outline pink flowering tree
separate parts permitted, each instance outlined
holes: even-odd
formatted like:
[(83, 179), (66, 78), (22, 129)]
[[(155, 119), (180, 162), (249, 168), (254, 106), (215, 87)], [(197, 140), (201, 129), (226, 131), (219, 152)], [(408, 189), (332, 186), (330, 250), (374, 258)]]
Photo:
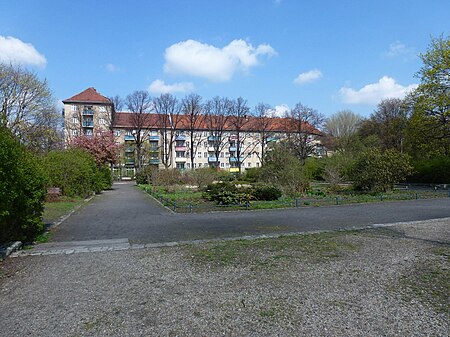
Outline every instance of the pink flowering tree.
[(99, 131), (90, 136), (83, 135), (73, 138), (68, 146), (75, 148), (79, 148), (84, 149), (88, 152), (94, 157), (96, 162), (99, 167), (106, 164), (113, 164), (117, 161), (119, 153), (119, 145), (115, 141), (113, 133), (110, 131)]

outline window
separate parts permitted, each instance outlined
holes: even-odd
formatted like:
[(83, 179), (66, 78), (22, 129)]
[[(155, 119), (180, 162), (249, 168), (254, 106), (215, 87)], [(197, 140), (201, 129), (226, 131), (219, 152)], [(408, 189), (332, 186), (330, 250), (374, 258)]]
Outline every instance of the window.
[(224, 167), (224, 163), (221, 163), (220, 165), (223, 169)]
[(224, 152), (221, 152), (220, 155), (221, 158), (224, 158)]
[(176, 151), (176, 157), (179, 158), (185, 158), (185, 152), (183, 151)]
[(93, 133), (92, 129), (85, 129), (85, 135), (90, 136), (94, 135), (93, 134)]
[(189, 170), (190, 168), (190, 163), (186, 163), (186, 166)]
[(200, 158), (202, 157), (202, 153), (201, 152), (197, 152), (197, 157)]
[(102, 118), (99, 119), (99, 124), (102, 125), (106, 125), (107, 123), (106, 119)]
[(205, 148), (208, 147), (208, 143), (207, 142), (203, 142), (203, 145)]
[(99, 112), (106, 112), (106, 107), (104, 106), (99, 106)]
[(204, 152), (204, 158), (207, 158), (208, 157), (208, 153), (206, 152)]
[(179, 169), (184, 169), (185, 168), (185, 164), (183, 163), (176, 163), (176, 168)]
[(189, 148), (190, 143), (191, 142), (187, 141), (185, 143), (187, 148), (188, 146)]
[(115, 130), (114, 133), (115, 136), (118, 137), (121, 135), (121, 131), (119, 130)]
[(251, 167), (251, 162), (248, 162), (247, 165), (247, 167)]
[(257, 161), (256, 166), (259, 167), (260, 165), (259, 161), (258, 163)]
[(72, 111), (77, 111), (78, 110), (76, 105), (72, 105), (71, 108)]
[(70, 130), (70, 134), (73, 136), (78, 136), (78, 130)]
[(229, 163), (226, 163), (226, 167), (228, 168), (230, 166)]
[(79, 123), (79, 118), (77, 117), (72, 117), (71, 120), (72, 123)]

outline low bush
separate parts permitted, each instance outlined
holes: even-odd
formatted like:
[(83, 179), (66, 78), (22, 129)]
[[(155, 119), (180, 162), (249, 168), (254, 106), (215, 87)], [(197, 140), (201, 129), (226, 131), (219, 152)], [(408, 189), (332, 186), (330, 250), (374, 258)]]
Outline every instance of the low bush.
[(248, 189), (240, 188), (230, 182), (221, 182), (213, 184), (209, 184), (203, 194), (203, 198), (210, 201), (213, 201), (220, 205), (224, 205), (243, 204), (247, 203), (254, 198)]
[(271, 186), (258, 186), (260, 187), (256, 187), (252, 194), (256, 200), (266, 201), (270, 201), (277, 200), (282, 196), (282, 192), (278, 188)]
[(42, 217), (46, 192), (45, 185), (45, 175), (43, 170), (41, 161), (25, 149), (6, 128), (0, 128), (0, 238), (0, 242), (6, 242), (16, 240), (28, 242), (32, 241), (43, 229)]

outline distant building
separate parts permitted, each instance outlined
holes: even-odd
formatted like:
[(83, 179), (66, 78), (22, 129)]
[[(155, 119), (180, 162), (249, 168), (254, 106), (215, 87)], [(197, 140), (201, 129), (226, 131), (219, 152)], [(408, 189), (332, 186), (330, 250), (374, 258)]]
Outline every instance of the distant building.
[[(206, 116), (202, 115), (194, 130), (190, 129), (189, 117), (185, 115), (177, 115), (170, 119), (156, 113), (146, 114), (145, 121), (141, 128), (141, 136), (145, 139), (141, 161), (142, 165), (154, 165), (160, 168), (167, 167), (181, 169), (193, 169), (207, 167), (215, 167), (232, 172), (238, 172), (240, 167), (241, 171), (261, 166), (261, 157), (270, 142), (285, 139), (296, 132), (290, 127), (285, 118), (268, 118), (262, 123), (258, 117), (246, 117), (240, 130), (236, 130), (234, 117), (230, 117), (222, 128), (209, 129)], [(122, 151), (119, 163), (116, 164), (116, 170), (121, 170), (122, 175), (132, 175), (137, 164), (135, 143), (136, 135), (136, 121), (135, 114), (128, 112), (116, 112), (114, 105), (111, 100), (100, 94), (93, 88), (89, 88), (84, 91), (68, 99), (63, 100), (64, 132), (66, 143), (72, 138), (81, 135), (91, 135), (100, 130), (111, 130), (114, 134), (117, 143), (121, 145)], [(305, 130), (309, 141), (317, 145), (317, 154), (321, 155), (322, 148), (318, 139), (321, 133), (307, 124)], [(195, 161), (191, 162), (191, 150)]]

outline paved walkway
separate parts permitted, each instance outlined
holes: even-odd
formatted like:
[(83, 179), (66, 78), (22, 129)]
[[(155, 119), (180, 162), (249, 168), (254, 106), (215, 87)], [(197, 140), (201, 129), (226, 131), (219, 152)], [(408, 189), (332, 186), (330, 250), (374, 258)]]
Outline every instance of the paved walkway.
[(450, 217), (450, 198), (362, 204), (322, 207), (300, 208), (255, 211), (217, 212), (198, 214), (178, 214), (170, 212), (151, 197), (131, 183), (114, 184), (114, 189), (103, 193), (81, 208), (54, 230), (53, 242), (123, 239), (127, 239), (130, 244), (144, 244), (219, 238), (237, 237), (249, 235), (261, 235), (273, 233), (282, 233), (359, 228), (375, 224), (422, 220)]

